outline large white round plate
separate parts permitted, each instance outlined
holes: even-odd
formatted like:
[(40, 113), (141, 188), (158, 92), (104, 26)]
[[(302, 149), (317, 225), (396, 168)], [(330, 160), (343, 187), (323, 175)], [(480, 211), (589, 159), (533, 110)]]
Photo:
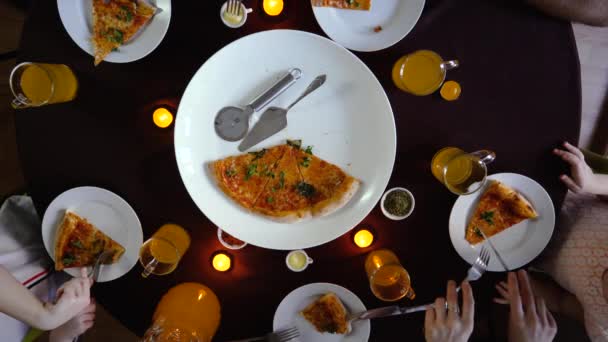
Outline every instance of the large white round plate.
[[(326, 38), (300, 31), (274, 30), (249, 35), (226, 46), (206, 61), (190, 82), (180, 102), (174, 131), (176, 160), (184, 184), (195, 203), (212, 222), (235, 237), (257, 246), (275, 249), (301, 249), (323, 244), (342, 235), (365, 218), (381, 197), (392, 171), (396, 149), (396, 132), (392, 110), (386, 94), (372, 72), (352, 53)], [(300, 80), (271, 104), (286, 108), (309, 84), (318, 74), (328, 74), (324, 85), (292, 108), (288, 115), (288, 127), (256, 146), (253, 150), (284, 143), (286, 139), (302, 139), (304, 146), (311, 145), (316, 155), (339, 166), (362, 182), (362, 186), (347, 205), (331, 215), (293, 224), (278, 223), (247, 211), (225, 196), (209, 173), (208, 163), (238, 153), (238, 142), (233, 143), (222, 140), (216, 135), (213, 124), (216, 113), (225, 106), (247, 104), (292, 67), (300, 67), (304, 74)], [(257, 119), (259, 111), (251, 121), (252, 126)]]
[(369, 320), (364, 320), (353, 322), (351, 331), (345, 335), (324, 333), (320, 333), (299, 313), (320, 297), (330, 292), (334, 293), (341, 301), (349, 314), (366, 311), (366, 307), (358, 297), (350, 291), (338, 285), (327, 283), (313, 283), (297, 288), (286, 296), (279, 305), (274, 315), (273, 326), (274, 331), (291, 327), (297, 327), (300, 335), (297, 341), (302, 342), (363, 342), (368, 341), (371, 329), (371, 325)]
[[(140, 222), (134, 210), (127, 202), (117, 195), (107, 190), (95, 187), (78, 187), (66, 191), (53, 200), (45, 212), (42, 223), (42, 236), (45, 247), (51, 258), (55, 260), (54, 250), (57, 229), (67, 209), (86, 219), (107, 235), (123, 246), (126, 251), (116, 264), (102, 266), (98, 282), (111, 281), (124, 275), (137, 263), (139, 250), (143, 242), (143, 234)], [(67, 268), (66, 272), (75, 277), (80, 275), (77, 268)]]
[[(542, 252), (547, 245), (552, 235), (555, 224), (555, 213), (553, 203), (550, 197), (543, 187), (535, 181), (523, 175), (512, 173), (498, 173), (487, 178), (499, 181), (516, 190), (529, 201), (539, 214), (539, 218), (526, 220), (490, 238), (496, 248), (503, 258), (509, 269), (516, 269), (530, 262)], [(453, 206), (449, 221), (449, 232), (452, 243), (459, 255), (469, 263), (473, 264), (479, 254), (481, 243), (473, 247), (465, 239), (465, 229), (476, 208), (479, 199), (485, 190), (485, 188), (470, 195), (460, 196)], [(504, 271), (497, 257), (492, 252), (488, 269), (495, 272)]]
[[(140, 32), (130, 41), (121, 46), (118, 51), (112, 52), (104, 59), (105, 62), (126, 63), (138, 60), (146, 56), (154, 50), (162, 41), (168, 29), (171, 16), (171, 0), (151, 0), (150, 2), (162, 10), (155, 15), (144, 29)], [(71, 38), (79, 47), (92, 56), (94, 56), (94, 50), (91, 38), (93, 30), (92, 11), (92, 0), (57, 0), (58, 8), (62, 23)]]
[[(419, 19), (426, 0), (373, 0), (370, 11), (350, 10), (313, 6), (313, 11), (317, 21), (325, 33), (332, 39), (348, 49), (359, 51), (375, 51), (387, 48), (402, 40), (412, 29)], [(378, 26), (382, 28), (380, 32), (374, 32), (374, 28)]]

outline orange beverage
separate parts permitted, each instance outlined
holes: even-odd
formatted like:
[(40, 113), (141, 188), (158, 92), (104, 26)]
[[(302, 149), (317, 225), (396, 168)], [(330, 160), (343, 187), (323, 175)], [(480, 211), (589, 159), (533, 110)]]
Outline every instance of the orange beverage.
[(218, 329), (221, 317), (219, 300), (212, 290), (202, 284), (194, 283), (182, 283), (172, 288), (163, 296), (154, 313), (152, 326), (148, 329), (144, 337), (145, 342), (185, 341), (200, 342), (210, 342)]
[(432, 174), (451, 191), (456, 194), (461, 195), (469, 194), (478, 190), (485, 184), (487, 173), (487, 169), (486, 165), (494, 160), (495, 156), (494, 152), (483, 150), (471, 153), (467, 153), (458, 148), (452, 147), (447, 147), (438, 151), (433, 158), (431, 164)]
[(382, 249), (370, 253), (366, 259), (365, 264), (366, 272), (370, 282), (370, 287), (375, 296), (380, 299), (386, 301), (396, 301), (404, 297), (411, 299), (415, 299), (415, 293), (411, 286), (411, 280), (409, 274), (403, 267), (396, 256), (392, 251), (386, 249)]
[(450, 61), (444, 62), (442, 58), (435, 52), (428, 50), (420, 50), (402, 57), (393, 65), (392, 76), (393, 80), (396, 86), (402, 90), (415, 95), (429, 95), (438, 89), (444, 81), (447, 70), (454, 68), (458, 66), (458, 61)]
[(190, 237), (185, 229), (175, 224), (165, 224), (148, 240), (144, 243), (140, 249), (140, 262), (144, 268), (142, 276), (146, 277), (150, 274), (163, 275), (170, 273), (174, 270), (181, 259), (189, 247), (190, 243)]
[(20, 64), (14, 68), (11, 74), (10, 83), (11, 89), (15, 98), (13, 102), (13, 107), (17, 108), (65, 102), (73, 100), (75, 98), (78, 88), (78, 82), (74, 73), (67, 65), (61, 64), (56, 64), (34, 63), (25, 62)]

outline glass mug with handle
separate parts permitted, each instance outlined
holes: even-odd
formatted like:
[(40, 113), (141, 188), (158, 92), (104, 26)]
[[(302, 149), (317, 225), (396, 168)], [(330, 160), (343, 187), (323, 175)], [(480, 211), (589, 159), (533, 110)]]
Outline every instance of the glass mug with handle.
[(185, 229), (175, 224), (165, 224), (149, 239), (144, 243), (140, 249), (139, 258), (141, 264), (144, 268), (141, 275), (145, 278), (151, 274), (160, 275), (165, 275), (170, 273), (175, 270), (179, 262), (189, 247), (190, 243), (190, 237)]
[(455, 68), (459, 66), (458, 60), (445, 61), (435, 52), (428, 50), (419, 50), (402, 57), (394, 64), (392, 72), (393, 81), (398, 88), (411, 94), (421, 96), (428, 95), (436, 91), (443, 84), (448, 70)]
[(411, 299), (415, 299), (415, 293), (411, 286), (411, 280), (409, 274), (400, 263), (396, 255), (391, 251), (386, 248), (371, 252), (367, 257), (365, 263), (365, 269), (369, 280), (372, 293), (378, 298), (384, 301), (396, 301), (405, 297)]
[(78, 81), (72, 69), (66, 65), (62, 64), (53, 64), (25, 62), (16, 66), (12, 71), (9, 80), (9, 84), (14, 97), (12, 103), (12, 107), (16, 109), (30, 107), (36, 107), (48, 104), (58, 103), (71, 101), (75, 98), (78, 88)]
[(483, 187), (486, 181), (487, 175), (487, 164), (491, 163), (496, 157), (495, 153), (488, 150), (484, 150), (468, 153), (456, 147), (447, 147), (438, 151), (432, 159), (431, 166), (433, 175), (452, 192), (458, 195), (467, 195), (477, 191)]

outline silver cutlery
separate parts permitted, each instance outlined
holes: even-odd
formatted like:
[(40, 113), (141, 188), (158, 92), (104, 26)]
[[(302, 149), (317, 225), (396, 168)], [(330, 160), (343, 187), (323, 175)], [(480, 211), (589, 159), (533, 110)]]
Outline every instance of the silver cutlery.
[(249, 104), (242, 108), (231, 106), (224, 107), (218, 112), (214, 120), (215, 130), (218, 136), (223, 139), (229, 141), (237, 141), (242, 139), (247, 133), (249, 129), (249, 121), (250, 117), (254, 112), (258, 111), (274, 99), (292, 85), (295, 81), (301, 77), (302, 71), (297, 68), (291, 69), (272, 86)]
[(423, 305), (411, 307), (407, 307), (391, 306), (373, 309), (362, 312), (352, 314), (347, 317), (348, 322), (350, 323), (361, 320), (372, 319), (393, 316), (399, 315), (403, 315), (416, 312), (425, 311), (429, 307), (428, 303), (427, 305)]
[(497, 257), (503, 268), (504, 268), (505, 272), (509, 272), (509, 268), (500, 254), (493, 244), (491, 240), (486, 236), (482, 229), (478, 229), (481, 234), (486, 242), (489, 244), (492, 250)]
[(112, 256), (113, 252), (109, 250), (105, 250), (98, 256), (96, 261), (90, 273), (89, 272), (89, 277), (92, 278), (93, 282), (97, 282), (97, 280), (100, 274), (101, 270), (101, 266)]
[[(481, 278), (483, 274), (487, 269), (491, 257), (490, 253), (484, 245), (482, 244), (480, 252), (478, 256), (467, 272), (466, 281), (475, 281)], [(462, 287), (458, 286), (457, 291), (458, 293)]]
[(289, 328), (278, 330), (262, 336), (251, 338), (238, 340), (228, 341), (231, 342), (253, 342), (257, 341), (276, 342), (287, 342), (295, 338), (299, 337), (299, 332), (296, 326)]
[(321, 75), (316, 77), (302, 94), (291, 104), (287, 108), (271, 107), (267, 109), (262, 115), (259, 120), (240, 144), (238, 150), (242, 152), (250, 148), (287, 127), (287, 114), (289, 110), (305, 97), (323, 85), (326, 80), (326, 75)]

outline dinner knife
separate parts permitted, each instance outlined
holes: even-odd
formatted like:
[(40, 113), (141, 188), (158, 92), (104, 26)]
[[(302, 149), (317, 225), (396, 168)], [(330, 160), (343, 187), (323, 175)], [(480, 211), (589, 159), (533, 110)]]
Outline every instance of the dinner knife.
[(505, 272), (509, 272), (509, 270), (510, 270), (500, 254), (495, 247), (491, 241), (485, 234), (482, 229), (478, 229), (478, 230), (481, 234), (483, 237), (485, 241), (487, 241), (495, 255), (496, 255), (498, 259), (505, 271)]
[(351, 322), (361, 320), (371, 319), (392, 316), (403, 315), (423, 311), (432, 306), (434, 304), (426, 304), (418, 306), (411, 307), (407, 307), (391, 306), (373, 309), (366, 311), (353, 314), (348, 317), (348, 321)]

